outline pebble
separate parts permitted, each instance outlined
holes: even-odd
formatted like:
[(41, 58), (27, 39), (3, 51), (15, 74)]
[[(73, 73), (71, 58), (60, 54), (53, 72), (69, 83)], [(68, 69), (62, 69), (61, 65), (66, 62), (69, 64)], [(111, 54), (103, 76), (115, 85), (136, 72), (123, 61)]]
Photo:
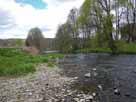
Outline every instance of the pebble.
[(43, 99), (44, 98), (39, 98), (38, 101), (42, 101)]
[(114, 92), (115, 95), (120, 95), (120, 91), (117, 89), (115, 89)]
[(92, 93), (92, 94), (95, 98), (96, 94), (96, 93)]
[(103, 90), (103, 89), (102, 85), (98, 85), (97, 87), (101, 90)]
[(73, 99), (77, 102), (79, 102), (79, 98), (75, 98)]
[(96, 68), (91, 69), (94, 71), (96, 71)]
[(90, 78), (91, 77), (91, 73), (88, 73), (84, 75), (86, 79), (87, 78)]
[(27, 95), (32, 96), (32, 93), (31, 92)]
[(79, 77), (74, 77), (75, 80), (79, 79), (77, 78)]
[(89, 100), (93, 100), (93, 96), (91, 95), (88, 96), (84, 99)]
[(95, 77), (99, 74), (95, 72), (93, 74), (94, 78)]
[(85, 99), (80, 99), (79, 102), (85, 102)]

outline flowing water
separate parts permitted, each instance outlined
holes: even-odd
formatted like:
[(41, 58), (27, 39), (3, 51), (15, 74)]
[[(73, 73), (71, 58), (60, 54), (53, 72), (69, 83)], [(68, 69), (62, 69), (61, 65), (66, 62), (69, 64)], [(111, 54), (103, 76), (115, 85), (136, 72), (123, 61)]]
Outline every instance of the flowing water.
[[(59, 65), (62, 70), (63, 70), (63, 74), (67, 76), (68, 77), (78, 77), (78, 78), (77, 82), (74, 83), (73, 88), (86, 93), (92, 92), (96, 92), (99, 100), (99, 102), (136, 102), (136, 55), (118, 55), (102, 54), (98, 54), (92, 53), (94, 54), (77, 54), (65, 55), (65, 57), (64, 58), (60, 60)], [(86, 79), (85, 74), (90, 73), (91, 75), (88, 79), (87, 77)], [(115, 90), (117, 90), (120, 92), (116, 93), (115, 94)], [(97, 87), (101, 86), (103, 88), (102, 89)]]

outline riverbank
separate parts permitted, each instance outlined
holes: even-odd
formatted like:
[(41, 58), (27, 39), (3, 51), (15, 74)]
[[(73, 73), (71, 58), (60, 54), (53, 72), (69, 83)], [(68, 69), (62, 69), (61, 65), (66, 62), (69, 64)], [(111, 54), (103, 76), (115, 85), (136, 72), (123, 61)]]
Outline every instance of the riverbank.
[(21, 49), (13, 48), (0, 48), (0, 76), (15, 76), (15, 77), (17, 76), (26, 75), (30, 73), (34, 73), (36, 71), (35, 67), (36, 69), (37, 64), (42, 63), (48, 63), (49, 66), (53, 66), (53, 63), (52, 65), (51, 60), (53, 60), (57, 58), (62, 58), (63, 56), (62, 54), (52, 53), (52, 54), (36, 55), (32, 55), (25, 52)]
[(122, 54), (136, 54), (136, 44), (134, 43), (127, 43), (123, 41), (116, 41), (115, 43), (116, 47), (116, 51), (115, 52), (111, 52), (113, 51), (109, 48), (107, 47), (97, 47), (87, 48), (79, 49), (74, 52), (79, 53), (107, 53)]
[(68, 77), (64, 75), (63, 70), (59, 68), (56, 66), (52, 68), (50, 68), (45, 64), (40, 64), (37, 68), (35, 73), (31, 74), (26, 75), (28, 76), (24, 76), (17, 78), (1, 78), (0, 81), (0, 102), (89, 102), (95, 100), (96, 93), (90, 93), (86, 94), (82, 91), (76, 89), (71, 86), (78, 80), (78, 77)]
[(59, 100), (63, 99), (64, 97), (63, 92), (64, 94), (64, 90), (65, 92), (64, 86), (70, 84), (72, 79), (66, 77), (62, 77), (59, 75), (60, 69), (56, 68), (58, 67), (50, 68), (46, 66), (48, 65), (44, 64), (39, 64), (37, 68), (35, 73), (31, 74), (26, 75), (28, 76), (24, 76), (17, 78), (1, 78), (0, 81), (0, 102), (60, 102)]

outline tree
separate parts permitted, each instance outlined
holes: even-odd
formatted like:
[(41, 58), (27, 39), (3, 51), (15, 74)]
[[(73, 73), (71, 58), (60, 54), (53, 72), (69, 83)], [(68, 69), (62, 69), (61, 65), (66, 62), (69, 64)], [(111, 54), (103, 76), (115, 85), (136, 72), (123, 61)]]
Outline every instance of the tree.
[(113, 14), (111, 13), (112, 9), (113, 1), (111, 0), (86, 0), (83, 5), (81, 9), (82, 10), (80, 21), (82, 22), (83, 26), (84, 24), (87, 25), (86, 30), (89, 27), (92, 31), (91, 30), (88, 35), (89, 35), (88, 37), (90, 37), (90, 35), (91, 32), (96, 29), (96, 32), (98, 36), (98, 40), (101, 47), (102, 41), (107, 42), (109, 49), (110, 47), (113, 52), (114, 52), (116, 48), (115, 43), (114, 45), (113, 33), (112, 35), (113, 31)]
[(43, 49), (42, 44), (43, 44), (43, 40), (44, 38), (42, 32), (39, 28), (35, 27), (37, 28), (34, 28), (30, 29), (29, 34), (28, 32), (28, 36), (25, 43), (26, 43), (26, 46), (31, 47), (35, 47), (40, 51), (44, 50)]
[(71, 32), (72, 35), (71, 35), (73, 39), (73, 50), (79, 49), (78, 48), (78, 37), (79, 39), (78, 26), (76, 20), (78, 16), (78, 9), (76, 8), (74, 8), (70, 10), (70, 13), (69, 13), (67, 22), (69, 25)]
[(67, 23), (65, 24), (64, 24), (60, 26), (59, 26), (55, 39), (56, 43), (56, 47), (58, 51), (59, 49), (59, 52), (65, 53), (72, 52), (73, 49), (72, 40), (71, 30), (69, 29), (71, 25)]
[(16, 39), (16, 43), (15, 41), (17, 47), (19, 47), (23, 46), (24, 43), (22, 39)]

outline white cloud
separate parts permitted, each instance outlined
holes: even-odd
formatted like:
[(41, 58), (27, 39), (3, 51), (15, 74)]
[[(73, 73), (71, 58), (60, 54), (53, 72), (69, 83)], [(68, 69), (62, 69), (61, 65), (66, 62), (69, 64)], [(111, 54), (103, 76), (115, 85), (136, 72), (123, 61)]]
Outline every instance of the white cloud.
[[(0, 29), (0, 38), (15, 38), (17, 37), (22, 38), (26, 38), (28, 32), (30, 28), (35, 27), (37, 27), (36, 26), (41, 28), (45, 37), (54, 37), (57, 29), (58, 25), (65, 22), (67, 18), (69, 11), (74, 7), (75, 7), (79, 8), (83, 2), (85, 0), (44, 0), (48, 5), (49, 6), (45, 9), (36, 9), (34, 8), (30, 5), (22, 5), (17, 3), (13, 0), (0, 0), (0, 9), (2, 9), (9, 13), (6, 13), (11, 15), (14, 22), (14, 24), (10, 29), (3, 29), (5, 30)], [(9, 22), (9, 23), (13, 23), (13, 22)], [(70, 2), (65, 2), (68, 1)], [(4, 14), (3, 16), (5, 16)]]

